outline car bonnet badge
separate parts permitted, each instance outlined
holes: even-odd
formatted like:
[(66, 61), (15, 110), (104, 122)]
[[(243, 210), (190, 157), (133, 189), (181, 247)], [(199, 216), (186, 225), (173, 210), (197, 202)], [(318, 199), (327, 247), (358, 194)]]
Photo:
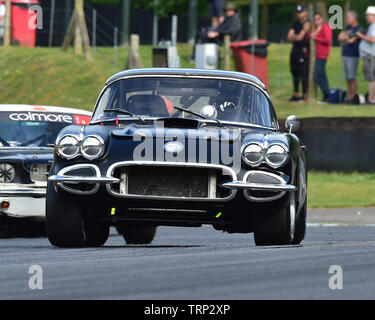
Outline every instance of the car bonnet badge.
[(184, 149), (184, 145), (181, 143), (176, 141), (173, 141), (166, 143), (164, 146), (165, 151), (169, 153), (173, 153), (176, 154), (182, 152)]

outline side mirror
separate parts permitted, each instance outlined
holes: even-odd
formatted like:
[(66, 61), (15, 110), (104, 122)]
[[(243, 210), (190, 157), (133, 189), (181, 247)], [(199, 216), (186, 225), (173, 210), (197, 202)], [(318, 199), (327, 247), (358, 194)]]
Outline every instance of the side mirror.
[(290, 133), (295, 133), (300, 128), (301, 122), (297, 116), (293, 115), (290, 116), (289, 115), (285, 121), (285, 127), (289, 132)]

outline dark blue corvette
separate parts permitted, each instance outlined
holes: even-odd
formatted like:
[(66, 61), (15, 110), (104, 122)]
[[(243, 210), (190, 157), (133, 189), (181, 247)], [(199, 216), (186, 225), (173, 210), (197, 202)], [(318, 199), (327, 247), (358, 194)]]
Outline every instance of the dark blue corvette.
[(110, 225), (114, 225), (129, 243), (144, 244), (152, 242), (158, 225), (196, 227), (210, 223), (215, 229), (233, 233), (254, 233), (256, 245), (284, 245), (300, 243), (304, 238), (306, 226), (306, 163), (305, 148), (294, 133), (300, 124), (293, 115), (286, 122), (287, 132), (280, 132), (275, 112), (265, 87), (257, 78), (246, 74), (233, 72), (181, 69), (144, 69), (121, 72), (110, 78), (98, 99), (90, 125), (65, 127), (56, 140), (55, 154), (47, 189), (46, 223), (48, 238), (53, 245), (61, 247), (102, 246), (108, 238)]

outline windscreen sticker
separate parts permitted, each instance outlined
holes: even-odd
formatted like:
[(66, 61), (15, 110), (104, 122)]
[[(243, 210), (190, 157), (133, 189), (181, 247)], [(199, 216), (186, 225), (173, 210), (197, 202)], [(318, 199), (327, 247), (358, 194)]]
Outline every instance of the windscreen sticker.
[(74, 117), (74, 123), (78, 125), (86, 125), (90, 123), (91, 119), (91, 117), (90, 116), (80, 115), (76, 115), (72, 116)]
[(85, 124), (90, 122), (90, 117), (86, 116), (78, 115), (71, 115), (62, 113), (34, 112), (17, 112), (11, 113), (13, 112), (0, 112), (0, 120), (22, 121), (31, 122), (50, 122), (72, 124)]

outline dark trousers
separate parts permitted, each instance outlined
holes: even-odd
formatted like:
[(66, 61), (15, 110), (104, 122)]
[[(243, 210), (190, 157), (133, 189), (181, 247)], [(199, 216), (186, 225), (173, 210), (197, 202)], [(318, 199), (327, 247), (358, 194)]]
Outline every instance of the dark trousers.
[(290, 62), (291, 71), (293, 78), (294, 93), (295, 92), (299, 92), (299, 87), (300, 81), (302, 84), (302, 89), (303, 95), (306, 95), (308, 90), (308, 86), (309, 64), (309, 59), (307, 58), (301, 57), (297, 57), (293, 55), (291, 55)]
[(328, 97), (330, 92), (329, 87), (328, 79), (326, 73), (326, 66), (327, 60), (323, 59), (316, 59), (315, 65), (315, 69), (314, 78), (316, 85), (320, 87), (321, 91), (323, 92), (324, 98)]

